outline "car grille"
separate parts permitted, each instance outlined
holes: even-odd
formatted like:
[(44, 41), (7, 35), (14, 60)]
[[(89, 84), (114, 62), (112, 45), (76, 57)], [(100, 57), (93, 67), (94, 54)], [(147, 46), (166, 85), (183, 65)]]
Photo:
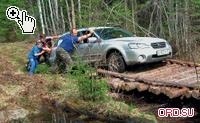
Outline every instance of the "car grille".
[(155, 49), (161, 48), (165, 48), (166, 47), (166, 43), (164, 42), (157, 42), (155, 43), (151, 43), (151, 46)]

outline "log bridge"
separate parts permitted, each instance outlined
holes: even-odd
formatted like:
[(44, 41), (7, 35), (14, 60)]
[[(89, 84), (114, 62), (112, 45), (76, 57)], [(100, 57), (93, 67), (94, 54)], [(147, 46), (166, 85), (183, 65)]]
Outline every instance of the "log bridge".
[(199, 100), (200, 98), (200, 84), (199, 80), (200, 72), (200, 64), (189, 62), (182, 61), (170, 59), (165, 61), (164, 61), (161, 66), (152, 68), (153, 69), (143, 70), (144, 71), (139, 70), (129, 71), (124, 73), (120, 73), (99, 69), (97, 70), (98, 74), (101, 74), (108, 77), (108, 83), (111, 87), (112, 89), (116, 90), (131, 91), (135, 89), (136, 89), (140, 92), (144, 91), (148, 91), (157, 95), (162, 94), (166, 95), (167, 96), (172, 99), (173, 98), (194, 98)]

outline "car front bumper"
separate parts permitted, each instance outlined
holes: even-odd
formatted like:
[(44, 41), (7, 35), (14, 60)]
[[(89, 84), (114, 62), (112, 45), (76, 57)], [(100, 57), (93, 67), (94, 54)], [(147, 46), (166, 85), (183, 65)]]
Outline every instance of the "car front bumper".
[[(172, 57), (172, 50), (169, 46), (168, 48), (152, 49), (154, 48), (136, 49), (129, 49), (125, 51), (124, 59), (127, 65), (131, 65), (143, 63), (149, 63), (161, 61)], [(159, 55), (158, 52), (161, 51), (165, 51), (167, 50), (169, 52), (162, 54), (164, 55)]]

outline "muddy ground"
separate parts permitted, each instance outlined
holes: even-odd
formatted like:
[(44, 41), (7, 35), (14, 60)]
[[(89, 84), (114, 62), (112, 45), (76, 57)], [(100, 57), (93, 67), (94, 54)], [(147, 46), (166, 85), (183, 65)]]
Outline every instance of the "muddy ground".
[(29, 42), (8, 43), (4, 43), (0, 45), (0, 123), (8, 122), (18, 120), (18, 121), (36, 123), (43, 121), (47, 121), (48, 122), (52, 121), (54, 122), (65, 121), (70, 118), (77, 120), (77, 118), (81, 122), (105, 122), (109, 121), (130, 122), (155, 122), (155, 118), (154, 115), (147, 111), (145, 112), (140, 112), (140, 108), (127, 104), (123, 101), (117, 101), (110, 99), (105, 102), (96, 102), (86, 101), (82, 100), (77, 91), (77, 89), (73, 82), (64, 75), (55, 75), (48, 73), (41, 73), (37, 74), (32, 77), (28, 76), (25, 70), (25, 65), (27, 61), (27, 54), (29, 50), (30, 50), (34, 43), (29, 41)]
[[(36, 75), (32, 77), (28, 76), (24, 71), (24, 66), (26, 61), (24, 56), (28, 50), (29, 46), (29, 44), (28, 44), (22, 49), (23, 44), (19, 43), (17, 46), (14, 44), (9, 44), (9, 46), (6, 45), (8, 44), (1, 44), (0, 67), (0, 96), (1, 100), (0, 101), (0, 122), (5, 122), (14, 119), (20, 118), (22, 116), (15, 116), (13, 112), (17, 112), (21, 110), (25, 113), (23, 114), (22, 112), (18, 114), (25, 115), (29, 115), (30, 111), (32, 112), (30, 113), (38, 112), (40, 107), (39, 105), (43, 103), (40, 97), (42, 97), (46, 95), (47, 94), (46, 87), (45, 88), (47, 81), (42, 75)], [(20, 55), (24, 57), (22, 57), (18, 56)], [(10, 113), (9, 115), (9, 111), (11, 111)]]

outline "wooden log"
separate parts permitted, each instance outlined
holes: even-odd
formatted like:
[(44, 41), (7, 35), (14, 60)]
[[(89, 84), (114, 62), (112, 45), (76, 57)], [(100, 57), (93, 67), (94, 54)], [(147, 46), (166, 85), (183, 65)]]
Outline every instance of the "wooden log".
[[(183, 71), (172, 75), (161, 78), (163, 80), (168, 79), (169, 81), (169, 79), (172, 81), (174, 81), (170, 79), (172, 79), (176, 78), (177, 77), (184, 76), (189, 74), (192, 73), (196, 74), (195, 71), (195, 69), (194, 68), (190, 68), (187, 70), (181, 70)], [(198, 66), (197, 70), (199, 71), (200, 69)]]
[(195, 99), (200, 99), (200, 94), (199, 90), (193, 90), (192, 93), (192, 97), (197, 98)]
[(182, 81), (182, 82), (186, 80), (191, 80), (191, 79), (195, 80), (197, 76), (196, 74), (188, 75), (187, 73), (188, 76), (181, 79), (176, 80), (178, 79), (174, 79), (171, 81), (176, 81), (177, 83)]
[(183, 88), (173, 88), (167, 87), (162, 89), (164, 90), (162, 92), (170, 98), (170, 99), (182, 96), (186, 94), (189, 89), (185, 87)]
[(157, 95), (159, 95), (161, 92), (161, 88), (158, 86), (150, 86), (148, 90), (150, 91), (148, 92), (151, 92)]
[(136, 86), (138, 91), (141, 92), (147, 90), (148, 90), (149, 86), (149, 85), (141, 83), (137, 83), (139, 84)]
[(184, 87), (180, 89), (175, 89), (175, 91), (170, 91), (172, 92), (170, 96), (172, 98), (174, 98), (185, 95), (189, 89), (185, 87)]
[(108, 85), (112, 87), (113, 89), (118, 90), (116, 89), (121, 89), (121, 88), (124, 83), (125, 82), (119, 79), (112, 79), (114, 80), (110, 80), (108, 83)]
[(187, 87), (194, 88), (197, 87), (192, 84), (182, 84), (177, 82), (171, 81), (160, 81), (151, 79), (147, 79), (137, 76), (131, 76), (124, 74), (122, 74), (118, 73), (105, 70), (99, 69), (97, 69), (97, 72), (103, 74), (113, 76), (124, 80), (124, 78), (131, 80), (133, 81), (131, 82), (140, 82), (145, 84), (149, 84), (157, 86), (163, 86), (178, 87)]
[(122, 90), (130, 91), (136, 89), (138, 83), (129, 82), (125, 82), (122, 86), (122, 88), (121, 86)]
[(170, 98), (172, 92), (171, 91), (171, 87), (163, 87), (162, 89), (162, 93)]
[(120, 93), (109, 93), (109, 95), (113, 98), (118, 100), (129, 101), (133, 101), (133, 99), (132, 95), (128, 95)]
[(188, 90), (185, 94), (184, 96), (187, 98), (191, 98), (192, 96), (192, 91), (190, 90)]
[(136, 73), (136, 75), (148, 77), (148, 76), (152, 77), (153, 76), (161, 73), (164, 72), (171, 70), (175, 68), (180, 67), (179, 65), (175, 64), (171, 65), (167, 65), (159, 67), (155, 69), (151, 69), (149, 70)]
[(200, 64), (186, 61), (182, 61), (173, 59), (167, 59), (167, 63), (168, 62), (174, 63), (182, 65), (193, 66), (200, 67)]
[(122, 86), (122, 90), (130, 91), (136, 89), (136, 87), (139, 92), (143, 91), (148, 90), (149, 87), (150, 86), (142, 83), (136, 82), (131, 82), (127, 83), (125, 82)]

